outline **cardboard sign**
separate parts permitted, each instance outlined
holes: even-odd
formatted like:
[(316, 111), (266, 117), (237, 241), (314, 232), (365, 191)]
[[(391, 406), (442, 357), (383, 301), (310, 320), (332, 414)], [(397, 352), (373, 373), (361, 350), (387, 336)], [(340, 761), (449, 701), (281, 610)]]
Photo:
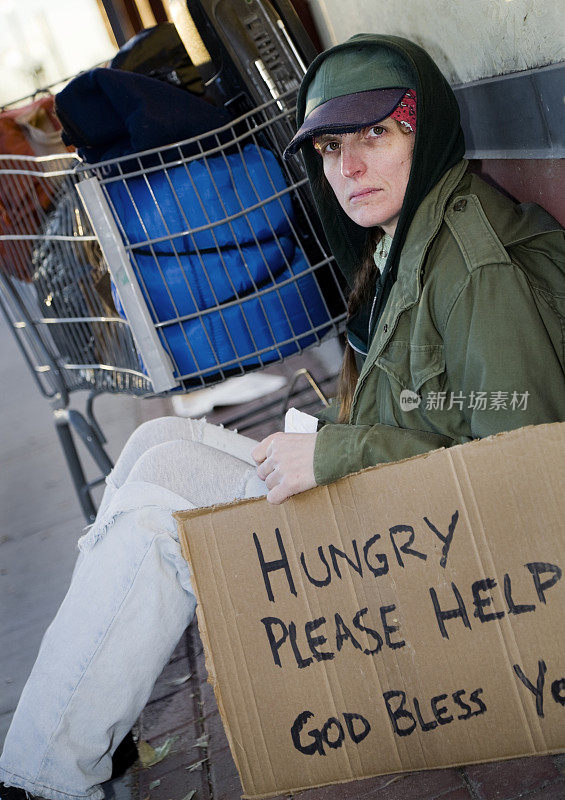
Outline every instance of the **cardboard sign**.
[(183, 550), (192, 566), (207, 666), (246, 797), (260, 797), (381, 774), (556, 752), (565, 748), (564, 564), (565, 560), (565, 423), (527, 428), (402, 462), (370, 469), (273, 506), (264, 499), (177, 514)]

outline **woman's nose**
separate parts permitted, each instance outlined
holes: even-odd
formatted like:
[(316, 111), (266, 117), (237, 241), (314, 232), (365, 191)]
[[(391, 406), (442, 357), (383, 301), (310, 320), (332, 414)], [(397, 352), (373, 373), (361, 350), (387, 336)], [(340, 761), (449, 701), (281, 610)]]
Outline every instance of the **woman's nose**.
[(354, 177), (363, 174), (366, 168), (365, 164), (359, 149), (356, 145), (356, 143), (343, 143), (341, 153), (341, 172), (344, 177)]

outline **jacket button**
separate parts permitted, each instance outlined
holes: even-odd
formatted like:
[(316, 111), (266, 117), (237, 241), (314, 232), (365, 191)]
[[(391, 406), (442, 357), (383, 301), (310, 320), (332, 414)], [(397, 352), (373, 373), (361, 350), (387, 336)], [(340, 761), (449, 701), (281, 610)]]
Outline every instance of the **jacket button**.
[(383, 329), (384, 333), (387, 333), (388, 329), (388, 324), (384, 324)]
[(457, 212), (461, 211), (461, 212), (465, 210), (467, 204), (467, 200), (465, 199), (459, 199), (453, 206), (453, 211)]

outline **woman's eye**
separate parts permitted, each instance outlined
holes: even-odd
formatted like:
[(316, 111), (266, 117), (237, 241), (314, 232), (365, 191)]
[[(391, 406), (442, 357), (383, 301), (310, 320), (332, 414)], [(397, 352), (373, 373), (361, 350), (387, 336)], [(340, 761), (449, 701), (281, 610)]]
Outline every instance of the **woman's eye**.
[(384, 127), (379, 125), (375, 125), (367, 129), (366, 136), (370, 138), (378, 138), (383, 135), (387, 131)]
[(314, 140), (314, 147), (320, 155), (323, 155), (338, 152), (340, 149), (340, 142), (337, 140), (328, 140), (320, 142), (321, 141)]
[(322, 154), (339, 152), (340, 146), (340, 142), (336, 140), (324, 142), (320, 147), (320, 151)]

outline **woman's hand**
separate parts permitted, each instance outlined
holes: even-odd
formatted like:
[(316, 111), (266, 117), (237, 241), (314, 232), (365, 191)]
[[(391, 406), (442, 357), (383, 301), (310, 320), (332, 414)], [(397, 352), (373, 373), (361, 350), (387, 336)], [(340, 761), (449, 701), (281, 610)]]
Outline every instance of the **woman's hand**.
[(277, 432), (263, 439), (252, 451), (252, 456), (258, 464), (257, 474), (265, 482), (268, 489), (267, 500), (274, 504), (279, 504), (292, 495), (305, 491), (316, 486), (313, 467), (314, 451), (317, 433), (306, 434)]

